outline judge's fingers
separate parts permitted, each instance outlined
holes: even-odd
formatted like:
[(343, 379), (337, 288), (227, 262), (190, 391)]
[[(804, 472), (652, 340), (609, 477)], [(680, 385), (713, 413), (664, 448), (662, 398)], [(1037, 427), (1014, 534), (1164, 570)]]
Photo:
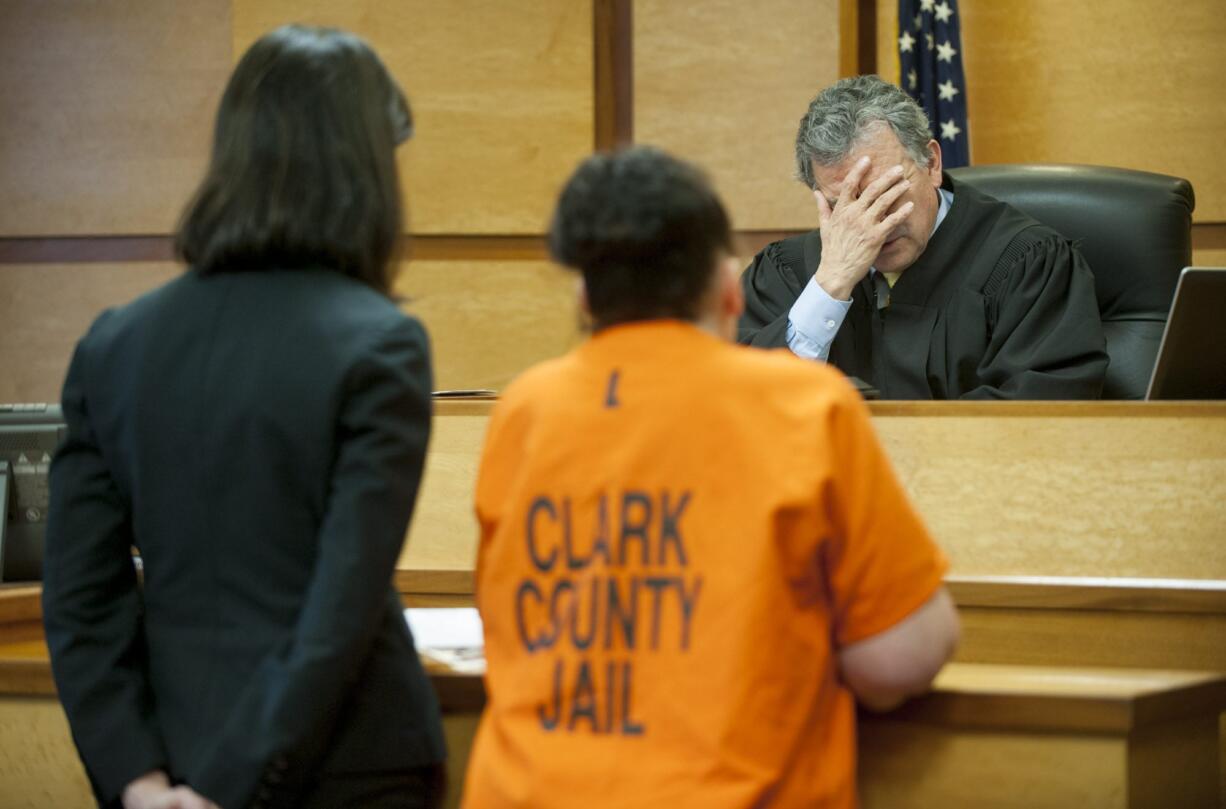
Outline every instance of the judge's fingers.
[(872, 221), (876, 221), (884, 217), (896, 202), (910, 187), (910, 181), (904, 180), (891, 186), (878, 196), (868, 209), (868, 215)]
[(845, 206), (856, 200), (860, 195), (862, 182), (868, 171), (872, 161), (867, 155), (860, 158), (844, 178), (838, 200), (838, 206)]
[(914, 208), (914, 202), (908, 201), (895, 212), (884, 218), (876, 227), (878, 233), (885, 235), (908, 218)]
[(902, 182), (903, 170), (902, 165), (895, 165), (886, 171), (874, 181), (868, 185), (860, 196), (860, 201), (866, 209), (871, 208), (882, 195)]
[(819, 226), (825, 228), (832, 214), (831, 206), (820, 190), (814, 190), (813, 194), (817, 203), (819, 215)]
[(180, 791), (176, 789), (169, 789), (148, 802), (143, 804), (144, 809), (193, 809), (189, 804), (185, 803), (184, 797)]
[(170, 790), (163, 795), (151, 806), (155, 809), (216, 809), (216, 805), (193, 790), (183, 785)]

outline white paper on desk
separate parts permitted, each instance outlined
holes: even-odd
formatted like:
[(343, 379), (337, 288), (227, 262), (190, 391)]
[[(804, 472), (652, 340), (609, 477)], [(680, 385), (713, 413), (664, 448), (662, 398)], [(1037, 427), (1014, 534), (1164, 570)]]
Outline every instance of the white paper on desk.
[(418, 651), (435, 650), (483, 649), (483, 630), (481, 620), (475, 608), (409, 608), (404, 611)]
[(412, 632), (418, 653), (458, 673), (483, 674), (485, 669), (482, 622), (475, 608), (411, 608), (405, 610), (405, 616)]

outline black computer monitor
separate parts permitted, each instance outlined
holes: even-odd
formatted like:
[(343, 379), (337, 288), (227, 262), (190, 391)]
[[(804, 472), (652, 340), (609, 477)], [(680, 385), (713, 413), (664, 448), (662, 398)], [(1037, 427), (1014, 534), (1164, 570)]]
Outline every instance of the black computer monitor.
[(67, 431), (58, 405), (41, 404), (0, 404), (0, 518), (0, 582), (29, 581), (41, 580), (44, 537), (49, 501), (49, 474), (51, 459)]

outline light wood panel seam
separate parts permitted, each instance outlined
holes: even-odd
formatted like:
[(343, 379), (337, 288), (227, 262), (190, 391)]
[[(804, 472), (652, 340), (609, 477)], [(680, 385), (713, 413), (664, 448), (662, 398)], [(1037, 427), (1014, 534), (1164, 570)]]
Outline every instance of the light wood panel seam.
[[(0, 265), (29, 264), (160, 262), (175, 261), (173, 235), (98, 235), (94, 236), (46, 237), (18, 237), (0, 238)], [(427, 261), (465, 260), (472, 261), (521, 260), (543, 261), (550, 259), (545, 235), (453, 234), (408, 234), (400, 258)]]
[(473, 581), (474, 575), (472, 569), (398, 569), (394, 575), (394, 581), (398, 592), (402, 594), (427, 594), (468, 595), (473, 593)]
[(1226, 429), (1226, 403), (1207, 401), (1169, 402), (1113, 401), (1080, 402), (1008, 401), (973, 402), (953, 401), (869, 401), (868, 406), (872, 416), (885, 418), (900, 417), (932, 418), (937, 417), (1051, 418), (1090, 419), (1110, 418), (1133, 419), (1140, 417), (1167, 418), (1174, 417), (1212, 419), (1204, 425), (1211, 430), (1221, 421), (1220, 428)]
[(958, 607), (971, 607), (1034, 610), (1068, 610), (1082, 612), (1135, 612), (1179, 614), (1226, 614), (1226, 581), (1214, 580), (1058, 577), (965, 577), (951, 576), (945, 581)]
[(632, 0), (593, 0), (593, 35), (594, 149), (599, 150), (610, 150), (633, 142), (633, 16)]
[[(129, 234), (121, 235), (0, 237), (0, 264), (136, 262), (175, 261), (172, 234)], [(546, 235), (498, 234), (407, 234), (410, 241), (406, 257), (423, 260), (546, 260), (550, 258)], [(783, 229), (777, 230), (745, 229), (734, 232), (735, 241), (744, 259), (755, 254), (768, 244), (807, 233), (807, 229)], [(1193, 224), (1192, 241), (1194, 250), (1226, 249), (1226, 223)]]

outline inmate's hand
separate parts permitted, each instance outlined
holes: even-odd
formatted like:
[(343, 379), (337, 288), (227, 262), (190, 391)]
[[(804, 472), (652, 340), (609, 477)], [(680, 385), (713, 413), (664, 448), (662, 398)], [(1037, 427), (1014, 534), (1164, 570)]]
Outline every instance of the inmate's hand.
[(169, 790), (149, 804), (149, 809), (220, 809), (217, 805), (185, 786), (178, 786)]
[(910, 200), (891, 213), (892, 205), (910, 188), (910, 182), (903, 179), (903, 166), (893, 166), (866, 187), (860, 189), (870, 167), (870, 158), (861, 157), (844, 178), (834, 209), (819, 189), (814, 191), (819, 211), (822, 257), (814, 279), (834, 299), (847, 301), (854, 286), (866, 275), (891, 232), (908, 218), (915, 205)]
[(216, 805), (186, 786), (172, 787), (164, 771), (152, 771), (130, 782), (125, 789), (122, 798), (123, 809), (220, 809)]

